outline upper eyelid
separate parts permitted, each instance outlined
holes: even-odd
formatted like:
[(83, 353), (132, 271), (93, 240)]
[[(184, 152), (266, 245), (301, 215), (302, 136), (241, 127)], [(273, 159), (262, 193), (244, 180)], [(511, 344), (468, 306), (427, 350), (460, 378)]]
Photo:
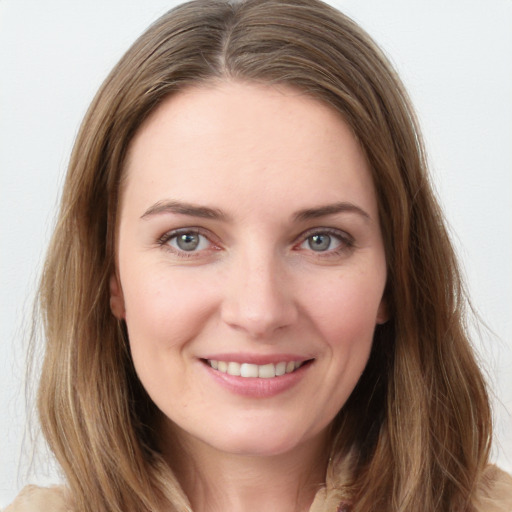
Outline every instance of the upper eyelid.
[(173, 229), (166, 231), (163, 235), (158, 238), (158, 241), (169, 240), (181, 234), (190, 233), (201, 235), (207, 238), (211, 241), (212, 236), (210, 236), (211, 232), (203, 228), (195, 226), (187, 227)]
[(315, 227), (302, 232), (300, 235), (295, 238), (296, 242), (302, 241), (313, 235), (318, 234), (326, 234), (331, 235), (338, 236), (343, 239), (347, 239), (353, 241), (354, 241), (354, 237), (346, 231), (338, 228), (324, 227)]

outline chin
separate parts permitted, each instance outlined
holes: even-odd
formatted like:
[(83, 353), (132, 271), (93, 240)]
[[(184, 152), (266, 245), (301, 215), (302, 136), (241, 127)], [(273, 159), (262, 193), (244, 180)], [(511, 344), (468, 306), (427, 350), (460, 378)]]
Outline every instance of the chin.
[(298, 443), (290, 443), (289, 440), (272, 440), (254, 439), (250, 440), (244, 439), (238, 440), (229, 440), (229, 442), (213, 443), (210, 446), (216, 450), (225, 453), (239, 456), (250, 457), (270, 457), (282, 455), (290, 452), (296, 448)]

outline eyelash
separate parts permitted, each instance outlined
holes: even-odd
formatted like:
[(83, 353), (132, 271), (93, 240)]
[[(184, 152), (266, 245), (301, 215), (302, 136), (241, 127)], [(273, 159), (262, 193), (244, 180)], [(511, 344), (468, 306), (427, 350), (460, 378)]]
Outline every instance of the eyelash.
[(326, 258), (339, 256), (345, 254), (353, 249), (355, 245), (355, 241), (353, 237), (344, 231), (332, 228), (313, 228), (301, 234), (298, 238), (300, 241), (293, 247), (298, 247), (307, 242), (307, 240), (314, 236), (324, 235), (337, 239), (340, 245), (334, 249), (323, 251), (315, 251), (311, 249), (309, 250), (318, 257)]
[(205, 237), (211, 245), (215, 246), (211, 239), (205, 231), (196, 227), (192, 227), (190, 228), (182, 228), (170, 231), (161, 236), (157, 241), (158, 245), (181, 258), (191, 258), (196, 257), (200, 251), (187, 251), (177, 249), (168, 244), (170, 241), (176, 238), (180, 235), (193, 235)]
[[(337, 239), (340, 245), (334, 249), (323, 251), (315, 251), (311, 248), (309, 251), (319, 257), (326, 258), (339, 256), (348, 252), (354, 248), (355, 242), (352, 236), (345, 232), (337, 229), (329, 228), (314, 228), (302, 233), (296, 239), (297, 243), (294, 243), (293, 248), (300, 248), (300, 246), (308, 241), (308, 239), (314, 236), (328, 236)], [(196, 227), (182, 228), (170, 231), (161, 236), (157, 241), (158, 245), (171, 252), (175, 255), (182, 258), (192, 258), (197, 257), (202, 251), (190, 251), (180, 250), (169, 245), (169, 242), (180, 235), (190, 234), (200, 236), (206, 238), (211, 246), (218, 251), (218, 247), (211, 239), (211, 235), (206, 231)]]

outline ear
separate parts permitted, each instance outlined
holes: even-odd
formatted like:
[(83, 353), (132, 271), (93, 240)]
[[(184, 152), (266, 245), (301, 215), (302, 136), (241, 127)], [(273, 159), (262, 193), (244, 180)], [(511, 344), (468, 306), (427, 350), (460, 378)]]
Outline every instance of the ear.
[(379, 325), (385, 324), (389, 319), (389, 312), (386, 297), (384, 296), (381, 300), (381, 302), (378, 309), (376, 319), (376, 323)]
[(117, 275), (113, 273), (110, 278), (109, 286), (110, 290), (110, 308), (113, 315), (119, 320), (125, 319), (125, 308), (124, 299), (120, 283)]

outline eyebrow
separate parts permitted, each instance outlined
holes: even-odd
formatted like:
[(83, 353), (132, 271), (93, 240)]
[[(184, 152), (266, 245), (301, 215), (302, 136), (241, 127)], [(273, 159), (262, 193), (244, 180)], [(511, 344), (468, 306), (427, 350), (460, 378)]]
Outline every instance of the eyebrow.
[(159, 201), (146, 210), (140, 219), (144, 219), (158, 214), (171, 213), (196, 217), (201, 218), (217, 220), (226, 220), (227, 216), (219, 209), (196, 205), (191, 203), (179, 202), (181, 201), (168, 200), (170, 201)]
[(330, 204), (308, 209), (301, 210), (294, 214), (294, 219), (297, 221), (305, 221), (331, 215), (334, 215), (340, 213), (354, 213), (362, 217), (368, 221), (372, 220), (369, 214), (361, 208), (349, 202), (337, 202), (339, 203)]

